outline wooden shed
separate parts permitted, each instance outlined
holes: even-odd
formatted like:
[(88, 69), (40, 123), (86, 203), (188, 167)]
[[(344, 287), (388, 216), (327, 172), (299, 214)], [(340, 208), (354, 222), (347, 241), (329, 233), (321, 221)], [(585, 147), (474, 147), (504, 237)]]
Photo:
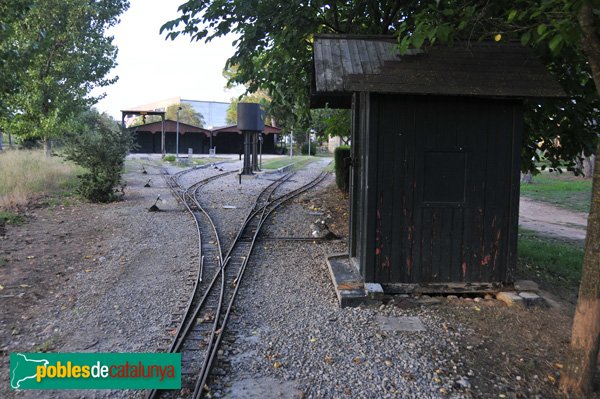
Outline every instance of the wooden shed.
[[(212, 130), (213, 137), (212, 141), (217, 153), (240, 153), (242, 150), (244, 142), (244, 138), (242, 132), (237, 125), (227, 125), (229, 126), (217, 127)], [(262, 146), (262, 153), (267, 154), (276, 154), (277, 135), (281, 133), (281, 129), (273, 126), (265, 125), (262, 134), (263, 141)]]
[(515, 277), (519, 197), (520, 153), (522, 139), (522, 100), (526, 98), (562, 97), (565, 93), (529, 49), (517, 43), (473, 43), (469, 46), (458, 44), (452, 47), (435, 47), (398, 56), (396, 39), (389, 37), (324, 35), (315, 37), (312, 107), (353, 107), (351, 173), (349, 258), (367, 283), (380, 283), (387, 292), (411, 292), (418, 286), (420, 291), (437, 292), (484, 290), (512, 283)]
[[(205, 129), (179, 122), (179, 130), (180, 134), (179, 141), (179, 154), (187, 154), (188, 148), (192, 148), (194, 154), (201, 154), (209, 152), (210, 130)], [(136, 134), (136, 141), (138, 148), (133, 152), (144, 153), (161, 153), (161, 142), (162, 122), (160, 121), (132, 127), (129, 129)], [(177, 121), (165, 120), (165, 152), (170, 153), (176, 153), (176, 141)]]

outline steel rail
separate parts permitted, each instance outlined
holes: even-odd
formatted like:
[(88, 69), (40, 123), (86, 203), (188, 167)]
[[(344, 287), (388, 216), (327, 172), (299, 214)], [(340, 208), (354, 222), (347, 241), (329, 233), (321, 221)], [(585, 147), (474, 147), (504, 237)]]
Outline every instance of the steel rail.
[[(196, 207), (197, 204), (192, 201), (190, 205), (189, 199), (194, 197), (199, 188), (211, 181), (236, 172), (235, 170), (215, 175), (202, 180), (185, 189), (181, 186), (179, 178), (183, 175), (199, 168), (190, 168), (172, 175), (165, 174), (166, 181), (171, 190), (191, 215), (195, 224), (198, 237), (198, 257), (199, 265), (192, 289), (192, 294), (184, 309), (183, 321), (179, 325), (175, 333), (175, 336), (169, 348), (169, 352), (177, 352), (183, 343), (184, 337), (188, 334), (194, 319), (191, 320), (187, 317), (197, 296), (199, 283), (202, 283), (202, 275), (204, 268), (204, 257), (202, 253), (202, 236), (199, 218), (191, 207)], [(147, 398), (155, 398), (161, 396), (161, 391), (153, 390), (148, 393)], [(219, 263), (221, 263), (220, 243), (216, 229), (214, 229), (219, 255)], [(209, 219), (213, 228), (215, 227), (208, 215), (204, 213)], [(204, 295), (200, 302), (205, 301), (207, 295)], [(193, 191), (193, 196), (189, 193)]]
[[(200, 255), (201, 261), (199, 269), (199, 276), (195, 282), (193, 293), (184, 311), (184, 318), (177, 331), (168, 352), (177, 352), (181, 351), (190, 333), (198, 324), (198, 317), (201, 311), (205, 311), (205, 320), (210, 318), (212, 312), (214, 312), (214, 320), (210, 332), (203, 363), (204, 367), (216, 333), (222, 306), (223, 294), (226, 288), (225, 284), (226, 280), (225, 269), (220, 242), (215, 224), (210, 216), (198, 201), (198, 193), (201, 187), (214, 180), (238, 171), (232, 171), (209, 177), (194, 184), (184, 191), (179, 183), (179, 177), (187, 171), (183, 171), (170, 177), (169, 185), (172, 186), (175, 194), (193, 216), (199, 232), (199, 255), (202, 254), (202, 235), (200, 231), (200, 218), (195, 213), (194, 208), (206, 218), (214, 234), (217, 245), (219, 262), (218, 269), (206, 286), (203, 292), (199, 292), (198, 284), (202, 282), (201, 275), (205, 257)], [(259, 207), (261, 199), (267, 190), (270, 196), (273, 190), (290, 177), (286, 175), (266, 187), (258, 197), (252, 209)], [(215, 285), (220, 278), (221, 280), (218, 302), (216, 309), (211, 309), (207, 302), (210, 295), (214, 293)], [(154, 398), (161, 396), (168, 391), (152, 390), (147, 397)]]

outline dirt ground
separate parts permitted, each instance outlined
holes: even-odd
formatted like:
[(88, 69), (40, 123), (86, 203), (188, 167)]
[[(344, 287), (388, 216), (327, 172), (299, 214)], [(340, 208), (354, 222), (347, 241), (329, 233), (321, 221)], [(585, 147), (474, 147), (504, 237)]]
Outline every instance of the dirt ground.
[(521, 196), (519, 208), (519, 225), (530, 230), (535, 231), (544, 235), (571, 240), (582, 241), (585, 239), (587, 224), (587, 214), (580, 212), (575, 212), (522, 197)]
[[(98, 280), (84, 278), (97, 271), (106, 260), (106, 249), (114, 239), (131, 236), (127, 233), (131, 228), (125, 210), (132, 206), (131, 202), (102, 205), (94, 205), (73, 201), (69, 204), (32, 206), (25, 212), (26, 222), (23, 226), (8, 226), (0, 240), (0, 335), (1, 397), (13, 395), (8, 390), (8, 356), (11, 351), (55, 351), (60, 348), (74, 348), (94, 351), (99, 347), (97, 338), (81, 340), (75, 345), (70, 340), (77, 339), (68, 331), (59, 331), (56, 322), (65, 313), (80, 311), (79, 298), (92, 288), (85, 282), (97, 284)], [(498, 301), (479, 298), (442, 298), (429, 305), (432, 312), (442, 314), (447, 322), (443, 327), (455, 332), (461, 351), (461, 358), (456, 359), (457, 367), (475, 371), (470, 376), (472, 387), (471, 397), (542, 398), (559, 398), (557, 388), (569, 338), (573, 306), (569, 302), (550, 301), (552, 306), (524, 309), (508, 307)], [(326, 190), (322, 190), (312, 201), (313, 205), (331, 214), (329, 229), (341, 237), (347, 237), (347, 199), (332, 185)], [(170, 322), (168, 318), (157, 321), (155, 344), (147, 346), (145, 350), (154, 350), (167, 342), (167, 327)], [(541, 212), (539, 205), (527, 199), (525, 208), (532, 210), (527, 217), (550, 218), (550, 224), (559, 217), (552, 210)], [(395, 299), (395, 303), (400, 307), (424, 306), (410, 298)], [(177, 262), (187, 265), (189, 260), (174, 259), (175, 265), (181, 273), (185, 272)], [(111, 342), (131, 340), (131, 337), (115, 335)], [(150, 205), (138, 197), (137, 208)], [(571, 221), (563, 223), (562, 219), (558, 225), (570, 227)], [(140, 247), (137, 253), (144, 257), (144, 249)], [(102, 328), (103, 320), (97, 320), (97, 327)], [(184, 214), (176, 213), (185, 222)], [(160, 216), (167, 218), (175, 213)], [(600, 398), (598, 392), (593, 398)]]

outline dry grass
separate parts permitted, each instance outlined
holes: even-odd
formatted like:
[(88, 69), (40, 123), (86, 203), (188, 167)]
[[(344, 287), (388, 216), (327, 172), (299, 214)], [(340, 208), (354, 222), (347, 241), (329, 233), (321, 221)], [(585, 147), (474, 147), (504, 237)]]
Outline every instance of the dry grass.
[(13, 150), (0, 152), (0, 208), (9, 209), (26, 205), (33, 199), (41, 196), (57, 194), (73, 184), (78, 168), (57, 157), (45, 157), (43, 151), (29, 151)]

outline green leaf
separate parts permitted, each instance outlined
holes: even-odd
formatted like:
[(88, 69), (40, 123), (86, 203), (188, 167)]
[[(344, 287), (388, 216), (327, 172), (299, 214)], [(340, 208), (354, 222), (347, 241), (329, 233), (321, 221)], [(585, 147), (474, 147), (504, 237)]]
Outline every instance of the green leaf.
[(404, 36), (400, 42), (399, 51), (401, 55), (407, 54), (406, 53), (407, 51), (409, 46), (410, 40), (411, 39), (407, 36)]
[(447, 25), (440, 25), (437, 29), (437, 37), (443, 42), (447, 42), (451, 32), (451, 27)]
[(517, 14), (517, 10), (514, 9), (510, 11), (507, 18), (508, 22), (511, 22), (515, 18)]
[(420, 48), (424, 42), (425, 36), (422, 31), (418, 30), (411, 36), (411, 40), (414, 47), (416, 48)]
[(543, 35), (547, 28), (547, 26), (546, 25), (542, 23), (537, 28), (537, 32), (539, 36)]
[(561, 34), (557, 34), (551, 39), (548, 45), (551, 51), (553, 52), (557, 52), (562, 44), (563, 40), (563, 38)]
[(531, 33), (532, 32), (528, 31), (526, 33), (521, 36), (521, 44), (523, 45), (527, 45), (530, 41), (531, 37)]

